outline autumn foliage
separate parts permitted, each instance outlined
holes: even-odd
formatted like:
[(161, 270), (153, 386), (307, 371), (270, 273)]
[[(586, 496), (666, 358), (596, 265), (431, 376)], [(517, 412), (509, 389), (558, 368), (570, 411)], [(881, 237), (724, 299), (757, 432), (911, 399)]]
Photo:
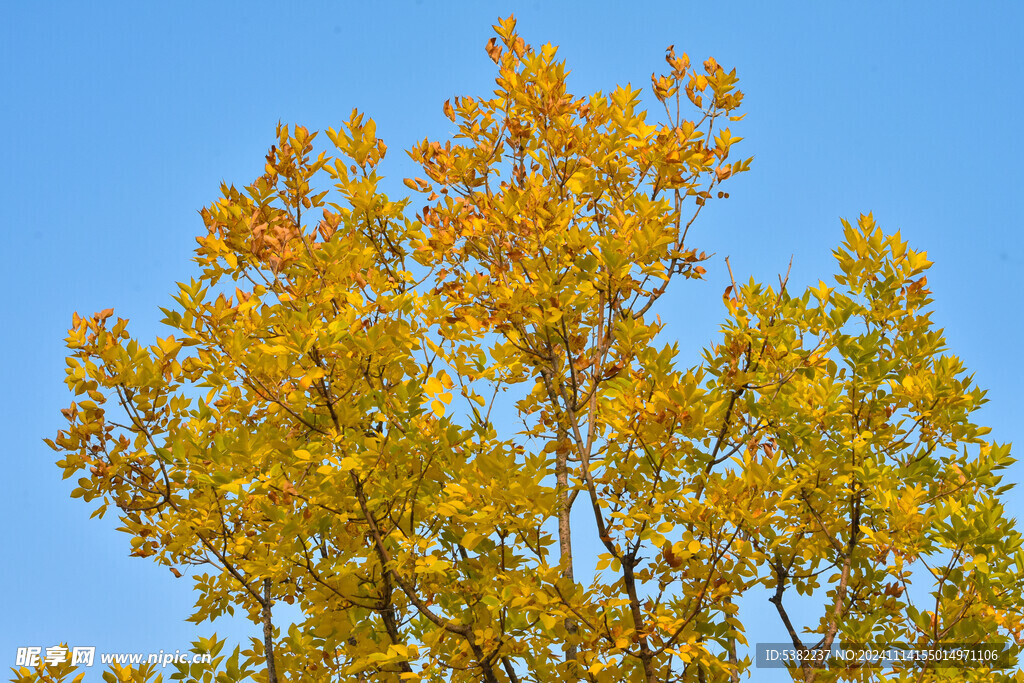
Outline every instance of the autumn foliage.
[[(826, 650), (835, 643), (1021, 643), (1022, 538), (1002, 512), (1000, 471), (1011, 462), (1008, 447), (989, 442), (971, 416), (985, 400), (930, 319), (926, 256), (864, 216), (844, 228), (835, 277), (796, 293), (787, 284), (734, 283), (725, 293), (722, 331), (699, 359), (681, 359), (657, 315), (687, 315), (667, 306), (666, 292), (703, 277), (710, 257), (699, 249), (699, 217), (749, 165), (731, 128), (743, 100), (735, 74), (712, 59), (697, 65), (669, 47), (666, 74), (651, 77), (657, 114), (650, 117), (630, 86), (582, 97), (567, 92), (565, 68), (553, 47), (529, 48), (508, 18), (486, 48), (497, 69), (496, 89), (489, 98), (457, 97), (442, 106), (456, 131), (451, 140), (418, 142), (408, 153), (423, 171), (407, 181), (410, 197), (391, 198), (382, 191), (386, 147), (371, 120), (358, 113), (323, 138), (300, 127), (280, 126), (263, 174), (245, 188), (222, 187), (222, 197), (200, 212), (207, 230), (197, 241), (198, 278), (181, 284), (165, 316), (169, 336), (140, 343), (111, 311), (75, 319), (69, 334), (67, 426), (52, 441), (65, 477), (80, 476), (73, 495), (118, 514), (134, 555), (150, 558), (195, 581), (197, 624), (230, 612), (250, 618), (258, 636), (221, 661), (220, 670), (184, 668), (179, 677), (223, 681), (730, 681), (753, 669), (740, 598), (754, 590), (777, 617), (779, 640)], [(807, 667), (791, 670), (796, 680), (1011, 680), (1016, 670), (914, 668), (901, 672)], [(792, 595), (814, 596), (819, 617), (803, 624), (786, 610)], [(274, 609), (283, 602), (299, 607), (300, 621), (282, 628)], [(49, 674), (22, 670), (21, 681)], [(151, 680), (153, 671), (123, 675)]]

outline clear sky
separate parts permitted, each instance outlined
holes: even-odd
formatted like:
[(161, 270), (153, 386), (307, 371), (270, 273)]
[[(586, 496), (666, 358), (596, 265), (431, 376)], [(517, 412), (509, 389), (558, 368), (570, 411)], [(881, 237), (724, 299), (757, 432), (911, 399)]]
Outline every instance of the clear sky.
[[(1022, 143), (1019, 126), (1024, 80), (1024, 5), (1016, 2), (785, 3), (591, 2), (581, 3), (263, 3), (11, 2), (0, 11), (0, 126), (4, 149), (0, 172), (3, 253), (0, 416), (5, 437), (0, 534), (0, 670), (14, 665), (16, 647), (69, 641), (108, 651), (174, 651), (214, 629), (184, 623), (193, 601), (189, 582), (150, 562), (129, 558), (128, 536), (115, 532), (116, 519), (88, 520), (89, 507), (68, 497), (72, 482), (63, 482), (43, 439), (61, 427), (66, 404), (63, 339), (73, 311), (90, 313), (113, 305), (143, 339), (160, 333), (158, 306), (168, 306), (175, 282), (192, 276), (193, 237), (204, 230), (196, 210), (215, 199), (221, 180), (244, 185), (260, 172), (278, 120), (318, 129), (341, 125), (354, 106), (374, 117), (390, 151), (384, 167), (396, 192), (411, 169), (402, 150), (423, 137), (442, 138), (451, 131), (440, 107), (449, 96), (489, 94), (495, 69), (483, 50), (496, 18), (514, 12), (527, 42), (558, 44), (573, 73), (569, 88), (581, 95), (627, 82), (646, 88), (669, 43), (700, 61), (710, 55), (739, 73), (748, 117), (733, 130), (744, 137), (741, 154), (756, 156), (752, 170), (729, 184), (732, 198), (702, 215), (693, 244), (716, 254), (707, 283), (686, 289), (670, 327), (691, 354), (715, 335), (727, 275), (720, 258), (728, 254), (737, 277), (775, 278), (793, 255), (792, 285), (804, 286), (835, 272), (830, 254), (841, 238), (839, 219), (873, 211), (877, 222), (930, 252), (936, 320), (991, 400), (981, 417), (998, 441), (1021, 441), (1021, 369)], [(753, 624), (760, 640), (784, 640), (778, 623)], [(1018, 518), (1024, 508), (1016, 491), (1008, 505)], [(1024, 482), (1024, 467), (1016, 466), (1009, 478)], [(761, 670), (754, 680), (782, 680)]]

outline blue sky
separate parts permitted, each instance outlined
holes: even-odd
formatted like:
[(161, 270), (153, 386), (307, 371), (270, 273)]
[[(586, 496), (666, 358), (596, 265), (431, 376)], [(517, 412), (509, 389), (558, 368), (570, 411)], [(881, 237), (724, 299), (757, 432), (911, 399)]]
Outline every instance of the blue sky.
[[(698, 61), (710, 55), (740, 75), (748, 118), (734, 128), (754, 168), (731, 183), (731, 198), (702, 215), (694, 244), (717, 255), (708, 282), (688, 290), (671, 327), (691, 353), (714, 336), (727, 276), (720, 258), (728, 254), (737, 277), (775, 278), (793, 255), (792, 284), (803, 286), (835, 272), (830, 254), (841, 238), (840, 219), (873, 210), (877, 222), (930, 252), (936, 320), (991, 400), (981, 417), (998, 441), (1020, 441), (1022, 307), (1020, 303), (1022, 146), (1018, 125), (1024, 81), (1024, 7), (1018, 3), (697, 3), (678, 1), (662, 3), (277, 3), (8, 3), (0, 13), (0, 123), (5, 147), (0, 172), (6, 266), (0, 270), (3, 318), (0, 411), (7, 443), (0, 509), (0, 588), (5, 617), (0, 627), (0, 670), (13, 665), (16, 647), (70, 641), (108, 651), (174, 651), (213, 629), (184, 623), (193, 601), (189, 584), (152, 563), (128, 558), (128, 537), (113, 531), (116, 520), (88, 521), (88, 507), (72, 499), (42, 439), (59, 429), (69, 397), (63, 384), (63, 339), (73, 311), (90, 312), (113, 306), (144, 339), (160, 332), (158, 306), (167, 306), (175, 283), (191, 276), (193, 237), (204, 230), (196, 211), (215, 198), (221, 180), (243, 185), (260, 172), (278, 120), (318, 129), (340, 125), (355, 106), (374, 118), (391, 151), (384, 167), (396, 192), (412, 169), (401, 150), (423, 137), (442, 138), (451, 131), (440, 106), (451, 95), (484, 95), (492, 89), (493, 66), (482, 49), (497, 18), (514, 12), (527, 42), (558, 44), (573, 73), (569, 87), (580, 95), (626, 82), (646, 88), (669, 43)], [(760, 640), (782, 640), (779, 625), (765, 621)], [(1018, 518), (1024, 508), (1017, 493), (1008, 504)], [(1009, 478), (1024, 482), (1024, 468), (1016, 466)], [(217, 625), (238, 636), (244, 627)], [(761, 671), (756, 680), (781, 680)]]

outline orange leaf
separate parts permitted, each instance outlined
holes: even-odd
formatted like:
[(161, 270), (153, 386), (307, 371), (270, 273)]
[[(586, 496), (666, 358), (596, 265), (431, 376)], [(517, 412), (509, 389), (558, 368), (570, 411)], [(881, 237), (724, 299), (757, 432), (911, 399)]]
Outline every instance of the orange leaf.
[(491, 59), (496, 63), (499, 62), (502, 52), (502, 48), (497, 45), (496, 38), (492, 37), (487, 44), (486, 50)]

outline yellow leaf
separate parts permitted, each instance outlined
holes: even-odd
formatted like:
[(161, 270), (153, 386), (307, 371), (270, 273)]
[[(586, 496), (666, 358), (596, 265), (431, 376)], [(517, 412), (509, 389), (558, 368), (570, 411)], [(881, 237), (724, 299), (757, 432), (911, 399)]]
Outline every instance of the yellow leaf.
[(539, 617), (545, 629), (549, 631), (553, 631), (557, 625), (557, 619), (553, 616), (549, 614), (543, 613), (539, 615)]
[(473, 550), (482, 538), (480, 535), (474, 532), (468, 532), (462, 537), (461, 545), (467, 550)]

